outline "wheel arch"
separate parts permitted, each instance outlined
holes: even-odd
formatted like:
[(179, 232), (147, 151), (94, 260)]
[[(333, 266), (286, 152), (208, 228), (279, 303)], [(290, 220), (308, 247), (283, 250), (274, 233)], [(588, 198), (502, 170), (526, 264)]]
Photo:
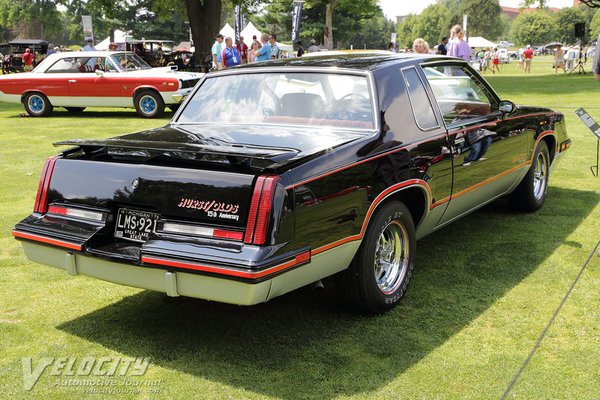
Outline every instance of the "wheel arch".
[(375, 200), (374, 207), (370, 211), (367, 219), (364, 224), (362, 231), (363, 235), (374, 213), (383, 206), (394, 201), (399, 201), (406, 205), (411, 214), (415, 228), (421, 223), (429, 210), (429, 206), (431, 203), (431, 192), (429, 186), (423, 181), (415, 180), (415, 182), (408, 184), (400, 184), (401, 186), (395, 188), (393, 186), (385, 191), (379, 197), (379, 201)]
[(28, 89), (21, 94), (21, 100), (20, 98), (21, 104), (24, 104), (25, 102), (25, 98), (30, 94), (36, 93), (39, 94), (44, 95), (48, 100), (51, 103), (49, 99), (47, 93), (46, 95), (43, 91), (36, 89)]
[(152, 91), (154, 92), (161, 97), (162, 97), (161, 93), (156, 87), (152, 86), (139, 86), (134, 89), (132, 93), (132, 98), (135, 102), (135, 99), (141, 92), (146, 91)]
[(557, 142), (555, 130), (547, 130), (542, 132), (537, 135), (535, 144), (531, 150), (532, 158), (540, 142), (545, 142), (547, 146), (549, 154), (549, 159), (550, 165), (554, 159), (556, 152), (556, 146)]

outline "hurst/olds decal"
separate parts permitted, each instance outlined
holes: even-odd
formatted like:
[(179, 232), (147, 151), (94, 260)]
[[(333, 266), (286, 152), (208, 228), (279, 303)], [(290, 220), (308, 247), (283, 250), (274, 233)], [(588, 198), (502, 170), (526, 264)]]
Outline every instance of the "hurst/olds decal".
[(239, 205), (215, 201), (202, 201), (194, 199), (182, 198), (177, 207), (183, 208), (194, 209), (206, 212), (207, 217), (226, 219), (238, 221), (239, 217), (238, 213), (239, 209)]

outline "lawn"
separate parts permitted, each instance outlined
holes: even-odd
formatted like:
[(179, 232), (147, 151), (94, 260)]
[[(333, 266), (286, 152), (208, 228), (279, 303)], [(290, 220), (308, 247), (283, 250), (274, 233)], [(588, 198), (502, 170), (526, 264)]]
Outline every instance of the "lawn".
[[(573, 112), (583, 106), (600, 122), (600, 86), (591, 75), (554, 75), (548, 56), (534, 59), (532, 75), (526, 76), (512, 64), (503, 66), (502, 74), (485, 75), (502, 97), (518, 103), (553, 107), (566, 115), (572, 147), (551, 178), (547, 202), (537, 214), (521, 214), (510, 211), (501, 200), (418, 242), (417, 266), (407, 294), (399, 306), (384, 315), (371, 317), (350, 314), (339, 302), (331, 285), (320, 291), (303, 289), (255, 307), (240, 307), (192, 299), (170, 298), (158, 293), (119, 286), (28, 262), (9, 230), (31, 211), (44, 159), (58, 151), (50, 143), (68, 138), (99, 138), (164, 125), (170, 114), (159, 120), (142, 120), (131, 110), (87, 110), (77, 117), (57, 109), (49, 119), (21, 118), (22, 106), (0, 103), (0, 294), (0, 399), (79, 399), (91, 392), (116, 394), (115, 398), (286, 399), (499, 399), (517, 373), (600, 238), (600, 179), (591, 175), (589, 166), (595, 164), (596, 140)], [(548, 332), (507, 398), (530, 399), (600, 399), (600, 258), (594, 255)], [(150, 357), (150, 365), (144, 375), (84, 376), (53, 375), (49, 366), (30, 391), (24, 389), (23, 360), (31, 357), (33, 370), (44, 357), (72, 357), (79, 366), (86, 357), (129, 358)], [(82, 386), (86, 377), (94, 386)]]

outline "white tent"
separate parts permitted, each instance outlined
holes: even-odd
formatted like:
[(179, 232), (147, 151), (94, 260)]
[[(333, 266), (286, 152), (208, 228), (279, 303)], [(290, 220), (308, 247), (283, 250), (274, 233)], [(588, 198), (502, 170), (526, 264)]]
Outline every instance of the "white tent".
[(244, 29), (240, 33), (243, 38), (244, 36), (244, 41), (250, 48), (250, 46), (252, 42), (252, 38), (254, 35), (259, 42), (262, 33), (254, 26), (252, 22), (249, 22)]
[[(125, 43), (133, 39), (131, 35), (129, 35), (125, 32), (120, 30), (115, 30), (114, 35), (114, 42), (118, 45), (118, 49), (122, 50), (125, 49)], [(107, 50), (110, 43), (110, 37), (108, 37), (96, 45), (95, 44), (95, 48), (100, 51)]]
[(469, 47), (474, 48), (492, 48), (497, 46), (496, 44), (482, 37), (469, 37), (468, 40)]
[(230, 37), (233, 39), (235, 35), (235, 32), (233, 28), (227, 23), (225, 25), (219, 32), (221, 34), (226, 38), (226, 37)]

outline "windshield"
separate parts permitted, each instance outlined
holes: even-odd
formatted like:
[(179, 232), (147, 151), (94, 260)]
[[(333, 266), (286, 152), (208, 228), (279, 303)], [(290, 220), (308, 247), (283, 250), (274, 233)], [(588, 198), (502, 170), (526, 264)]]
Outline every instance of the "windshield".
[(262, 123), (327, 126), (366, 129), (374, 129), (373, 110), (373, 103), (367, 77), (363, 75), (354, 75), (337, 73), (287, 72), (224, 75), (207, 78), (189, 101), (176, 122), (181, 123), (240, 123), (249, 124)]
[(110, 57), (114, 65), (118, 66), (121, 71), (139, 70), (150, 69), (152, 68), (142, 59), (134, 53), (128, 52), (124, 52), (122, 53), (116, 53), (111, 55)]

